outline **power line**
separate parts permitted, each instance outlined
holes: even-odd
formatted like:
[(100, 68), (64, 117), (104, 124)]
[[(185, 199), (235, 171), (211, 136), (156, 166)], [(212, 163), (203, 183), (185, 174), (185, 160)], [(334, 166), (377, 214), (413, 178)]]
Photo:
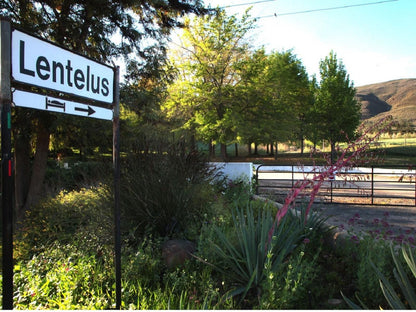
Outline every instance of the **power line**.
[(259, 1), (244, 3), (229, 5), (221, 7), (222, 8), (227, 8), (241, 6), (251, 5), (263, 3), (268, 2), (274, 2), (278, 0), (261, 0)]
[(366, 6), (370, 5), (383, 4), (383, 3), (399, 1), (400, 0), (386, 0), (382, 1), (372, 2), (365, 3), (348, 5), (335, 7), (326, 8), (314, 9), (293, 12), (283, 13), (274, 13), (273, 15), (269, 15), (257, 17), (255, 19), (267, 18), (272, 17), (282, 16), (291, 15), (302, 14), (314, 12), (325, 11), (340, 9), (344, 9), (354, 7)]

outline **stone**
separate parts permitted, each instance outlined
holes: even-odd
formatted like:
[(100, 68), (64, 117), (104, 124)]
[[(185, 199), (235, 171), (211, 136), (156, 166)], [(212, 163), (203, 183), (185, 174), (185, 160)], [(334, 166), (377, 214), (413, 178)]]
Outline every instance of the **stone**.
[(190, 241), (186, 240), (175, 239), (173, 240), (169, 240), (164, 243), (162, 247), (162, 256), (164, 261), (168, 268), (173, 268), (184, 265), (185, 261), (191, 258), (196, 249), (196, 247), (194, 243)]

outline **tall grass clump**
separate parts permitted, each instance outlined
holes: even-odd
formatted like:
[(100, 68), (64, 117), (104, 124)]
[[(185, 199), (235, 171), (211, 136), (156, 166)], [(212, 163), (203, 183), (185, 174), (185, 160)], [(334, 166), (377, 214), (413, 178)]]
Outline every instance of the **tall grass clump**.
[(195, 151), (186, 152), (179, 147), (173, 144), (167, 153), (150, 153), (126, 157), (123, 167), (121, 187), (121, 204), (124, 223), (124, 229), (134, 230), (137, 238), (149, 232), (162, 236), (174, 237), (176, 235), (183, 235), (191, 237), (199, 234), (196, 228), (200, 227), (206, 214), (211, 215), (210, 204), (215, 200), (212, 183), (213, 170), (207, 166), (204, 156)]

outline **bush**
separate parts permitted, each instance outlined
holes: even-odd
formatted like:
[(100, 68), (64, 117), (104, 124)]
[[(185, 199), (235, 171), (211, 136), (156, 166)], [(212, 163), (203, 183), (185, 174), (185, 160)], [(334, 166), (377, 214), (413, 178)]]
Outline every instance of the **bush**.
[(78, 191), (65, 192), (65, 191), (60, 192), (56, 197), (46, 199), (42, 202), (28, 211), (23, 224), (17, 233), (17, 241), (19, 242), (17, 250), (17, 255), (24, 256), (25, 251), (30, 258), (34, 252), (38, 252), (43, 248), (48, 249), (50, 245), (58, 241), (62, 244), (72, 243), (76, 241), (80, 241), (80, 246), (87, 249), (85, 250), (99, 252), (105, 246), (111, 245), (113, 241), (113, 200), (111, 192), (107, 186), (101, 184), (101, 186), (89, 188), (84, 188)]
[(96, 185), (98, 180), (108, 184), (112, 181), (113, 171), (111, 161), (97, 161), (75, 162), (70, 162), (68, 168), (63, 167), (63, 163), (54, 161), (49, 161), (45, 177), (45, 181), (46, 193), (53, 196), (63, 190), (70, 191), (74, 190), (78, 191), (83, 188), (88, 187), (92, 185)]
[(108, 309), (114, 307), (113, 271), (111, 257), (104, 260), (79, 250), (74, 245), (55, 243), (50, 246), (50, 248), (35, 255), (29, 260), (18, 261), (14, 268), (14, 283), (15, 287), (14, 304), (17, 309)]
[(135, 236), (139, 237), (149, 232), (162, 236), (186, 236), (190, 239), (197, 237), (205, 215), (214, 213), (208, 208), (215, 198), (210, 182), (212, 178), (211, 170), (207, 167), (203, 157), (195, 152), (183, 153), (172, 148), (168, 154), (150, 154), (136, 155), (128, 157), (123, 165), (121, 188), (121, 204), (123, 219), (128, 221), (123, 224), (124, 231), (135, 228)]

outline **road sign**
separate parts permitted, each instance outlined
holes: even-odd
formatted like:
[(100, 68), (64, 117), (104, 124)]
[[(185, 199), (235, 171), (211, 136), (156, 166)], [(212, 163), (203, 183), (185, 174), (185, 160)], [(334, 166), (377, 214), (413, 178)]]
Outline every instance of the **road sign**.
[(11, 44), (12, 52), (12, 77), (14, 81), (40, 87), (94, 100), (112, 104), (114, 100), (113, 96), (114, 74), (113, 68), (60, 47), (52, 43), (17, 30), (13, 28)]
[(113, 116), (113, 111), (111, 109), (79, 103), (62, 99), (19, 90), (15, 90), (12, 95), (12, 101), (16, 106), (36, 109), (69, 114), (74, 115), (107, 120), (112, 120)]

